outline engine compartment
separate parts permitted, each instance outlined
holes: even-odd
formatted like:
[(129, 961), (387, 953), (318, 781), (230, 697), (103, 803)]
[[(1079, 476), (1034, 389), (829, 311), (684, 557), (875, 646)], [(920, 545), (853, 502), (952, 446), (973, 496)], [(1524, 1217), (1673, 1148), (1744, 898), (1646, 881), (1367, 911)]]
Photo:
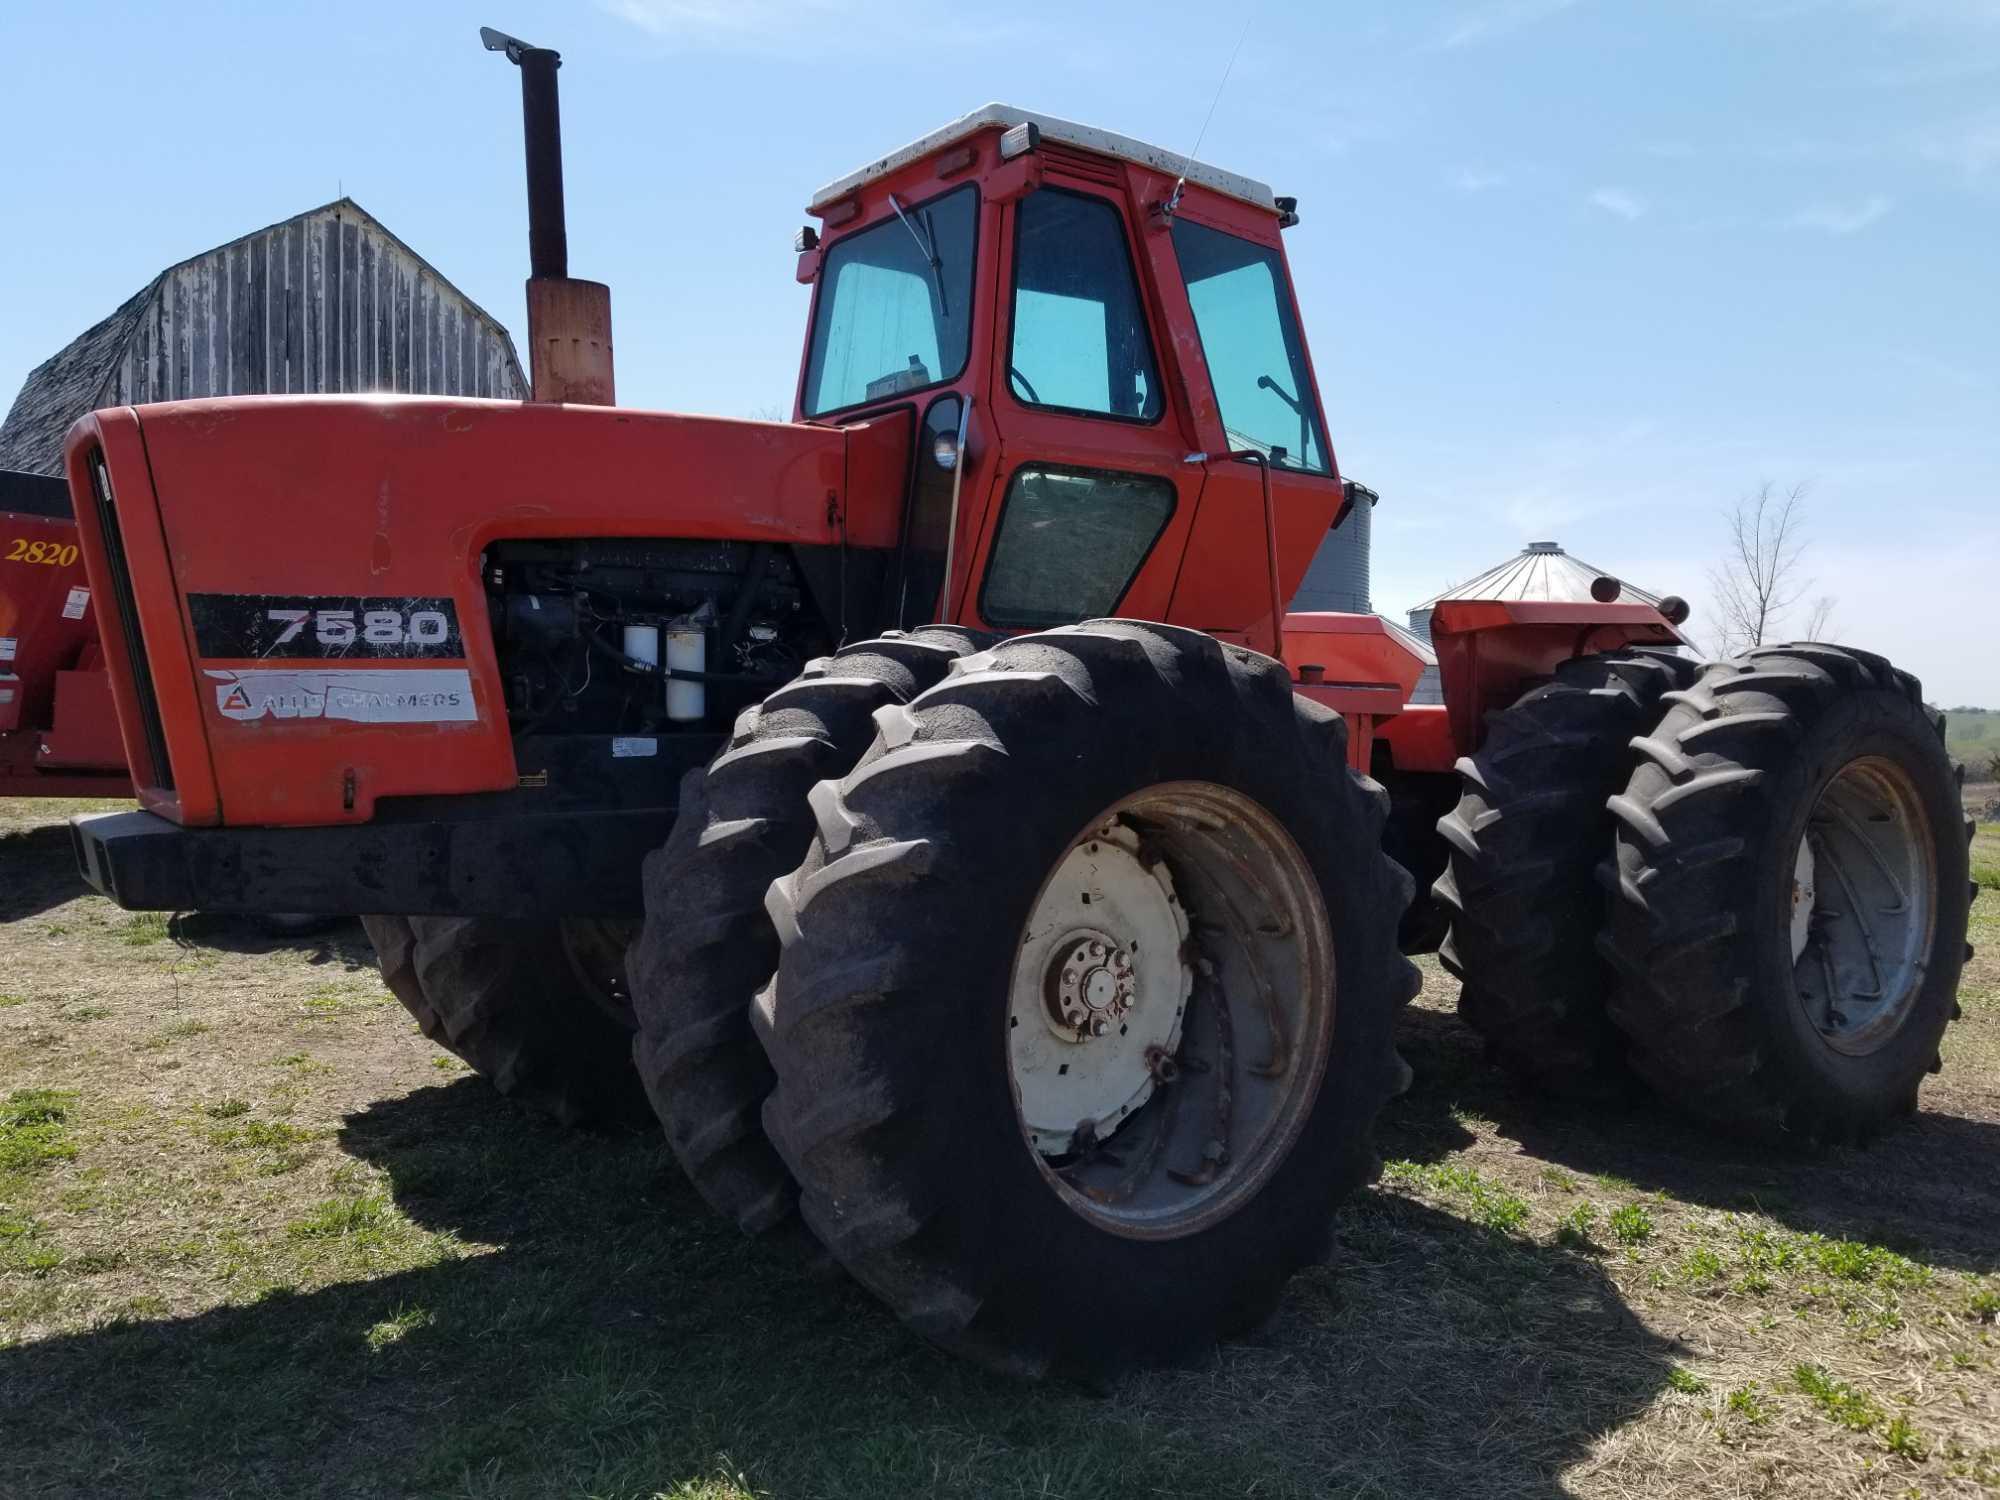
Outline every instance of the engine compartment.
[(835, 644), (791, 547), (775, 543), (663, 538), (505, 540), (488, 547), (481, 568), (511, 731), (515, 738), (555, 734), (626, 735), (726, 731), (740, 709), (758, 701)]

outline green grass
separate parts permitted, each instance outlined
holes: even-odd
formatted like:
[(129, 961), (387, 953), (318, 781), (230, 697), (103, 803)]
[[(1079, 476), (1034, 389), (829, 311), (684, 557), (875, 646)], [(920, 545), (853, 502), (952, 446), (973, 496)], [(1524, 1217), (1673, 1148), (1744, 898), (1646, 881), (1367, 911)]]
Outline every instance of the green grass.
[(1759, 1393), (1757, 1381), (1729, 1390), (1725, 1399), (1726, 1409), (1753, 1425), (1762, 1425), (1769, 1421), (1770, 1412)]
[(1633, 1248), (1645, 1243), (1653, 1237), (1655, 1227), (1651, 1213), (1645, 1206), (1637, 1203), (1629, 1203), (1613, 1211), (1609, 1218), (1610, 1229), (1620, 1244)]
[(1385, 1164), (1383, 1175), (1385, 1182), (1417, 1189), (1464, 1206), (1476, 1222), (1499, 1233), (1515, 1233), (1527, 1223), (1530, 1211), (1527, 1202), (1498, 1182), (1483, 1176), (1472, 1168), (1456, 1164), (1423, 1165), (1408, 1161), (1396, 1161)]
[(131, 915), (116, 929), (120, 941), (126, 945), (137, 947), (154, 945), (169, 936), (169, 914), (158, 912), (139, 912)]
[(1555, 1234), (1557, 1243), (1571, 1249), (1582, 1251), (1597, 1248), (1592, 1234), (1599, 1214), (1595, 1205), (1587, 1201), (1578, 1204), (1558, 1219)]
[(1976, 830), (1970, 851), (1972, 880), (1985, 891), (2000, 891), (2000, 824), (1980, 824)]
[(78, 1097), (76, 1092), (31, 1088), (13, 1090), (0, 1105), (0, 1187), (4, 1187), (6, 1179), (77, 1155), (68, 1127)]
[(391, 1219), (391, 1212), (387, 1199), (378, 1194), (345, 1199), (326, 1200), (305, 1217), (293, 1221), (286, 1227), (294, 1237), (302, 1239), (329, 1239), (347, 1237), (372, 1243), (380, 1242)]
[(1867, 1432), (1883, 1422), (1885, 1414), (1873, 1398), (1846, 1382), (1833, 1379), (1820, 1365), (1802, 1362), (1793, 1367), (1793, 1382), (1829, 1419), (1850, 1430)]

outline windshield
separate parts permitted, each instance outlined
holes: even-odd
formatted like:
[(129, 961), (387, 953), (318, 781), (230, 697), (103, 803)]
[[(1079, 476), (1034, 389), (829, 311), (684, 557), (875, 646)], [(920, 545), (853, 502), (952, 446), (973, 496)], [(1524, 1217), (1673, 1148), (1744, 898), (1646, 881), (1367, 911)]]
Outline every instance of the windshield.
[(1261, 451), (1273, 466), (1320, 473), (1330, 472), (1326, 444), (1279, 253), (1273, 249), (1176, 217), (1172, 234), (1216, 398), (1231, 448)]
[(826, 252), (805, 377), (803, 410), (810, 416), (883, 399), (955, 378), (964, 368), (968, 347), (977, 190), (969, 185), (922, 204), (903, 205), (885, 221), (833, 244)]

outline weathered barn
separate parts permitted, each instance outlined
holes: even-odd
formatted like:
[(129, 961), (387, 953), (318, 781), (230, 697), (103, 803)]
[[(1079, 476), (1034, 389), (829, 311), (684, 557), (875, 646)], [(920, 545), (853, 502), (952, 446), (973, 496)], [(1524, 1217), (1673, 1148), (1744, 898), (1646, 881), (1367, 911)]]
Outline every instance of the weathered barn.
[(0, 430), (0, 469), (59, 473), (63, 436), (75, 418), (98, 407), (219, 395), (387, 391), (524, 399), (528, 386), (508, 332), (352, 199), (344, 197), (175, 264), (30, 374)]

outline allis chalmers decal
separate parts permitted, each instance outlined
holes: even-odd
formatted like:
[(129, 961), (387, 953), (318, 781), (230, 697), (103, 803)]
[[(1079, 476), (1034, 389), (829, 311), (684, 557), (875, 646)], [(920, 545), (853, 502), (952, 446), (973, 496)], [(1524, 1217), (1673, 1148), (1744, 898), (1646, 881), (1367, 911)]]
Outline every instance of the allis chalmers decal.
[(469, 674), (465, 669), (364, 668), (356, 671), (253, 669), (204, 669), (213, 684), (217, 708), (224, 717), (237, 721), (326, 719), (368, 723), (436, 723), (476, 721)]
[(188, 596), (189, 611), (202, 657), (244, 660), (280, 659), (462, 659), (465, 655), (454, 603), (449, 597), (285, 596), (194, 593)]

